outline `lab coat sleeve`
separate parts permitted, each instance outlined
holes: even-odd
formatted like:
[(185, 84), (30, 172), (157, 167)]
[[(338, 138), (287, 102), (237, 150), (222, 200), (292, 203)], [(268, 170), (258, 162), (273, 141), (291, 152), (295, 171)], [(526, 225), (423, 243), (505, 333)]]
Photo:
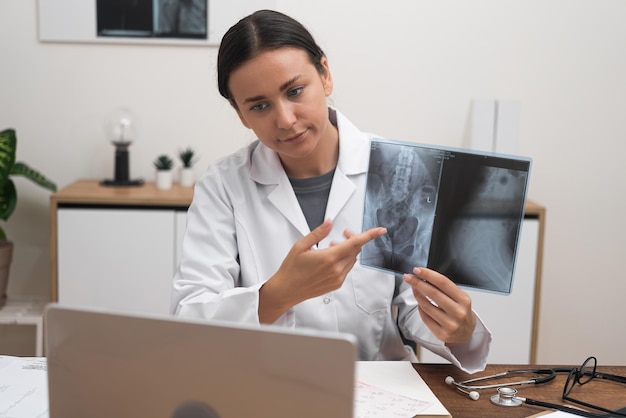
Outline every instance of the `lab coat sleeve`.
[[(231, 200), (232, 194), (227, 183), (222, 177), (221, 170), (212, 167), (197, 181), (194, 192), (194, 198), (187, 215), (187, 226), (183, 241), (181, 259), (174, 280), (171, 305), (171, 312), (177, 316), (229, 321), (250, 324), (259, 324), (258, 310), (259, 300), (259, 290), (266, 278), (250, 281), (244, 285), (241, 281), (241, 271), (238, 259), (239, 253), (236, 234), (236, 218)], [(290, 315), (285, 315), (281, 320), (286, 321)]]
[(417, 308), (417, 303), (409, 285), (401, 284), (401, 291), (396, 299), (399, 307), (398, 323), (401, 331), (408, 338), (414, 341), (422, 347), (444, 358), (462, 370), (471, 374), (485, 369), (492, 339), (492, 334), (476, 313), (476, 325), (470, 340), (464, 344), (458, 344), (451, 347), (446, 346), (444, 342), (438, 339), (422, 321)]

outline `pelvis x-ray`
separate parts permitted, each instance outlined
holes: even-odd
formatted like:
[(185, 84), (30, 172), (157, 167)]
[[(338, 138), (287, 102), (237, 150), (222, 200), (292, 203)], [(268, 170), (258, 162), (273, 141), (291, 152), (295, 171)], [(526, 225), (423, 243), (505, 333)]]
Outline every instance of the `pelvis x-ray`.
[(371, 150), (364, 211), (364, 230), (377, 226), (387, 227), (388, 232), (363, 248), (361, 256), (362, 263), (397, 272), (409, 272), (416, 266), (426, 266), (427, 262), (436, 207), (436, 191), (439, 179), (441, 159), (438, 152), (431, 149), (422, 149), (410, 146), (384, 143), (373, 143)]
[(387, 227), (387, 234), (365, 245), (361, 255), (361, 263), (366, 266), (399, 273), (411, 272), (415, 266), (426, 266), (441, 272), (460, 285), (506, 293), (510, 292), (514, 270), (517, 246), (523, 215), (530, 163), (529, 159), (474, 153), (394, 141), (373, 140), (371, 150), (365, 200), (363, 229), (380, 226)]

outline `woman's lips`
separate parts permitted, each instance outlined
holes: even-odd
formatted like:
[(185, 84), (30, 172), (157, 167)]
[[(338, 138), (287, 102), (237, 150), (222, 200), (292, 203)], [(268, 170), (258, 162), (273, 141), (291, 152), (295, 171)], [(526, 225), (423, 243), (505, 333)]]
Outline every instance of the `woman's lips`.
[(281, 142), (290, 143), (296, 142), (304, 138), (304, 137), (308, 131), (309, 130), (305, 130), (305, 131), (290, 137), (285, 139), (281, 140)]

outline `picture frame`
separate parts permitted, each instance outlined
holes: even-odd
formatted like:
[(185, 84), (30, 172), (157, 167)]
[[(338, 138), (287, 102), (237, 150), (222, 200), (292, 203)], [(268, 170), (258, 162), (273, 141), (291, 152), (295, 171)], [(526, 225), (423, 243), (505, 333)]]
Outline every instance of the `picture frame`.
[[(240, 19), (258, 9), (275, 9), (276, 5), (274, 0), (238, 0), (234, 2), (229, 0), (140, 0), (134, 3), (134, 9), (130, 10), (130, 3), (118, 0), (38, 0), (38, 37), (40, 42), (64, 43), (64, 42), (120, 44), (173, 45), (194, 45), (201, 46), (218, 45), (225, 31)], [(162, 21), (166, 8), (175, 3), (196, 3), (196, 13), (201, 9), (206, 14), (202, 20), (205, 29), (169, 30)]]

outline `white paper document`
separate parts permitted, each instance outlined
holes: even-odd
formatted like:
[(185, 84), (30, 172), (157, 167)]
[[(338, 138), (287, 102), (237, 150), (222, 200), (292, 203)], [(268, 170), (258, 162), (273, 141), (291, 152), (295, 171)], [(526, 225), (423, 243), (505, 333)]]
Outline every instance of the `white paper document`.
[(47, 361), (42, 357), (24, 357), (0, 356), (0, 418), (48, 418)]
[(413, 367), (412, 363), (405, 361), (375, 361), (367, 362), (359, 361), (357, 365), (357, 376), (354, 418), (382, 417), (413, 417), (417, 416), (440, 417), (450, 417), (450, 414)]

